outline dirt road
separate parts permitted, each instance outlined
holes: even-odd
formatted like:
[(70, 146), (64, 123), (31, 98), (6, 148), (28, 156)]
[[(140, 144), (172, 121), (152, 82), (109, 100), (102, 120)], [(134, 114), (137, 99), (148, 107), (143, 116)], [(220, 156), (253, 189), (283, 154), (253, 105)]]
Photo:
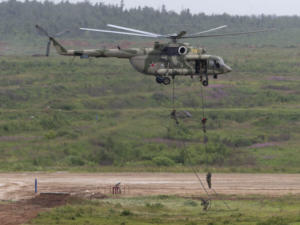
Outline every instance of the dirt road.
[(60, 194), (56, 195), (50, 194), (42, 194), (28, 200), (24, 200), (2, 204), (0, 204), (0, 225), (20, 225), (28, 222), (37, 216), (41, 212), (46, 211), (54, 207), (65, 205), (68, 201), (70, 196), (67, 194)]
[[(143, 195), (175, 194), (182, 195), (198, 195), (203, 193), (199, 182), (196, 178), (194, 174), (190, 173), (185, 174), (169, 173), (76, 173), (72, 173), (59, 172), (55, 173), (4, 173), (0, 174), (0, 200), (14, 200), (29, 199), (34, 196), (34, 179), (38, 178), (38, 192), (67, 192), (73, 194), (82, 194), (101, 193), (108, 194), (111, 186), (119, 182), (126, 187), (126, 195), (134, 196)], [(259, 194), (275, 196), (279, 196), (289, 194), (300, 194), (300, 174), (213, 174), (212, 179), (213, 187), (219, 194), (234, 194), (238, 195), (255, 194)], [(199, 174), (206, 187), (205, 174)]]

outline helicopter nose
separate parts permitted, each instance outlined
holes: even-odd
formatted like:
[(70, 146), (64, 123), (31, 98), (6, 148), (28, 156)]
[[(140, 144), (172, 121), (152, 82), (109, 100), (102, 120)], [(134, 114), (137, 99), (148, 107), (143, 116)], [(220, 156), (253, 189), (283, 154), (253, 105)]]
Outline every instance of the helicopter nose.
[(225, 64), (224, 67), (224, 72), (227, 73), (231, 72), (232, 70), (233, 69), (229, 66)]

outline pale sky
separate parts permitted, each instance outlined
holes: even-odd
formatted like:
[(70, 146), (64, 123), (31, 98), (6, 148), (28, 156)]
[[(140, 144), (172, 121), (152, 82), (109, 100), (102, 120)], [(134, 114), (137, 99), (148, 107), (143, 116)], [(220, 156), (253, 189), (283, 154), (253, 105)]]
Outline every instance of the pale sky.
[[(145, 0), (124, 0), (126, 8), (130, 8), (140, 6), (150, 6), (156, 9), (160, 9), (163, 4), (165, 4), (168, 10), (173, 10), (179, 12), (183, 9), (189, 8), (192, 13), (196, 13), (203, 12), (207, 14), (221, 14), (226, 13), (236, 15), (258, 15), (262, 14), (273, 15), (300, 15), (300, 0)], [(103, 2), (109, 4), (119, 4), (121, 0), (88, 0), (93, 3), (98, 2)], [(82, 0), (69, 0), (69, 2), (77, 2)], [(56, 2), (61, 0), (55, 0)]]

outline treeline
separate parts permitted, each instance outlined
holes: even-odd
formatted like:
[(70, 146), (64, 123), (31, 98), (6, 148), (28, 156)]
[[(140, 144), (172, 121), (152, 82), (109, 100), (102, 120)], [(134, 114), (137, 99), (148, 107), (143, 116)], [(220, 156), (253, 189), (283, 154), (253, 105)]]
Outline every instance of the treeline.
[[(43, 2), (31, 1), (20, 2), (15, 0), (11, 0), (0, 3), (0, 15), (2, 19), (0, 21), (0, 40), (23, 39), (29, 39), (37, 35), (34, 26), (37, 23), (43, 26), (52, 33), (56, 33), (66, 29), (70, 29), (69, 37), (90, 38), (100, 38), (98, 34), (88, 34), (79, 30), (78, 27), (104, 28), (107, 23), (122, 25), (146, 30), (159, 33), (170, 33), (184, 30), (196, 32), (205, 29), (225, 24), (228, 25), (227, 31), (235, 30), (241, 31), (253, 29), (274, 27), (280, 29), (299, 29), (300, 21), (300, 17), (274, 16), (268, 16), (264, 15), (256, 16), (232, 16), (227, 14), (217, 15), (207, 15), (203, 13), (193, 14), (187, 9), (177, 13), (169, 10), (164, 6), (159, 10), (148, 7), (140, 8), (124, 9), (122, 5), (107, 5), (103, 3), (92, 4), (87, 1), (78, 3), (62, 2), (57, 4), (47, 1)], [(101, 35), (105, 39), (111, 39), (111, 36)], [(289, 32), (284, 35), (293, 35)]]

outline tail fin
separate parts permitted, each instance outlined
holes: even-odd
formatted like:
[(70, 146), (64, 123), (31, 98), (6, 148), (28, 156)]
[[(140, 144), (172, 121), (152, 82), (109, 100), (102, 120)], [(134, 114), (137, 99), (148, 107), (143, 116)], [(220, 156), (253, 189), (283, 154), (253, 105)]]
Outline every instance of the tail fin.
[(48, 38), (52, 41), (53, 45), (55, 48), (58, 54), (59, 54), (63, 55), (67, 53), (67, 50), (55, 39), (51, 37)]
[[(50, 42), (52, 42), (58, 54), (59, 54), (63, 55), (67, 53), (67, 51), (54, 37), (50, 36), (48, 32), (45, 29), (38, 25), (35, 26), (38, 31), (42, 34), (48, 37)], [(47, 51), (48, 52), (49, 52), (48, 48)]]

